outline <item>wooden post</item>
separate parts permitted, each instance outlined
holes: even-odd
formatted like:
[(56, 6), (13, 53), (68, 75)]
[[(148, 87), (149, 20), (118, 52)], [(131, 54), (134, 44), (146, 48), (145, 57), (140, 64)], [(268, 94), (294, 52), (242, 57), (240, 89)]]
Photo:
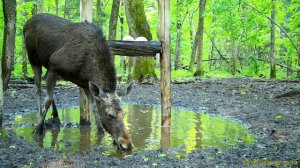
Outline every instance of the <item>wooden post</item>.
[(171, 71), (170, 54), (170, 4), (170, 0), (159, 0), (159, 15), (160, 13), (159, 20), (159, 38), (162, 44), (162, 51), (160, 56), (161, 76), (161, 91), (162, 123), (162, 127), (170, 127), (171, 119), (171, 89), (170, 84), (171, 78), (170, 69)]
[[(80, 90), (80, 125), (89, 125), (91, 124), (90, 120), (91, 116), (91, 109), (88, 103), (88, 101), (83, 89), (81, 87)], [(80, 0), (80, 21), (83, 22), (85, 21), (92, 22), (93, 14), (93, 0)]]

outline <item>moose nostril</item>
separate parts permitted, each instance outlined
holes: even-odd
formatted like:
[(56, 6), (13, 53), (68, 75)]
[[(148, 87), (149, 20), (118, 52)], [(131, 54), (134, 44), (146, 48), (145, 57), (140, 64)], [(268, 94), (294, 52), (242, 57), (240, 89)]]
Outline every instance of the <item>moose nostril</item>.
[(134, 144), (132, 142), (129, 147), (130, 148), (134, 148)]

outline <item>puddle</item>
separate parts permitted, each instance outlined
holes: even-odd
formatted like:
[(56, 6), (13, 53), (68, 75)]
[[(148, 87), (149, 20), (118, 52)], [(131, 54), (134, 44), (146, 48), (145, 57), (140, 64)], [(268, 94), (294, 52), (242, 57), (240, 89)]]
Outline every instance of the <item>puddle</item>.
[(191, 112), (186, 110), (172, 109), (172, 116), (171, 127), (165, 130), (160, 127), (161, 121), (161, 116), (160, 107), (132, 105), (124, 105), (123, 109), (126, 113), (124, 122), (129, 130), (135, 148), (130, 152), (124, 152), (117, 150), (113, 144), (110, 136), (107, 132), (104, 137), (98, 136), (96, 126), (93, 120), (91, 128), (79, 128), (79, 109), (75, 108), (71, 109), (59, 110), (59, 115), (63, 127), (59, 130), (47, 130), (44, 139), (39, 141), (35, 141), (33, 133), (34, 127), (38, 120), (38, 114), (31, 114), (23, 116), (17, 115), (14, 120), (14, 129), (19, 136), (23, 137), (28, 141), (45, 148), (52, 148), (59, 151), (64, 155), (70, 154), (87, 152), (92, 150), (101, 151), (103, 155), (120, 157), (147, 150), (152, 150), (165, 149), (175, 147), (182, 147), (186, 154), (196, 149), (217, 148), (225, 148), (240, 144), (250, 144), (254, 142), (255, 136), (249, 133), (246, 127), (239, 123), (222, 117), (209, 115), (208, 114)]

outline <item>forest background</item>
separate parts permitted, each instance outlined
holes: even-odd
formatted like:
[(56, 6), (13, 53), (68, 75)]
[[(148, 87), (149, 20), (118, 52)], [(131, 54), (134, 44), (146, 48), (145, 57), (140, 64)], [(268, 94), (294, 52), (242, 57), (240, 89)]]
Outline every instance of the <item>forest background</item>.
[[(237, 77), (274, 78), (280, 79), (285, 78), (300, 78), (300, 1), (294, 0), (269, 0), (265, 1), (253, 0), (171, 0), (171, 57), (172, 79), (193, 79), (195, 75), (202, 78)], [(32, 72), (26, 56), (26, 51), (23, 43), (22, 30), (23, 26), (34, 14), (41, 13), (51, 13), (75, 22), (79, 22), (80, 16), (80, 4), (79, 0), (17, 0), (17, 12), (15, 50), (14, 64), (12, 72), (12, 77), (20, 78), (33, 77)], [(111, 40), (120, 40), (125, 36), (129, 35), (128, 16), (128, 11), (126, 7), (127, 0), (94, 0), (93, 13), (93, 22), (102, 28), (106, 37)], [(157, 40), (158, 24), (158, 5), (157, 1), (151, 0), (133, 0), (128, 4), (132, 3), (136, 5), (137, 11), (145, 14), (150, 33), (149, 40)], [(116, 57), (115, 62), (119, 75), (128, 76), (124, 62), (121, 57)], [(2, 54), (4, 21), (2, 5), (1, 0), (0, 11), (0, 52)], [(155, 65), (155, 76), (159, 76), (159, 66)], [(117, 29), (112, 30), (113, 23)], [(138, 20), (139, 15), (136, 16), (135, 20)], [(155, 64), (159, 64), (157, 60)], [(136, 64), (137, 68), (141, 68)]]

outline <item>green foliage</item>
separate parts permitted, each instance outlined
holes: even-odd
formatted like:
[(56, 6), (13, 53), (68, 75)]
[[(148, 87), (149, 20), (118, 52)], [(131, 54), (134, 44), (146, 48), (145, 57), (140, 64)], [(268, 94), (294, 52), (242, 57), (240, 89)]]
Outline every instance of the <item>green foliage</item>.
[(0, 59), (2, 56), (3, 42), (3, 35), (4, 31), (3, 33), (4, 29), (4, 19), (2, 5), (3, 7), (2, 2), (1, 0), (0, 3), (0, 57), (1, 55)]
[[(269, 63), (270, 41), (270, 21), (265, 17), (270, 17), (271, 11), (271, 0), (266, 1), (248, 0), (239, 1), (233, 0), (212, 0), (207, 2), (205, 11), (203, 60), (207, 60), (203, 62), (204, 70), (204, 77), (231, 77), (231, 65), (230, 60), (233, 56), (234, 47), (238, 47), (237, 76), (255, 77), (269, 78)], [(181, 63), (182, 67), (188, 66), (190, 59), (192, 43), (195, 37), (198, 19), (198, 11), (199, 1), (187, 0), (171, 0), (171, 63), (173, 68), (175, 58), (176, 36), (178, 32), (176, 25), (177, 20), (182, 22), (181, 49)], [(297, 62), (298, 60), (297, 52), (294, 46), (291, 42), (278, 27), (276, 27), (275, 56), (277, 78), (296, 78), (296, 71), (300, 69)], [(276, 21), (288, 34), (299, 49), (300, 43), (300, 1), (296, 0), (287, 1), (283, 0), (278, 0), (276, 3), (277, 16)], [(22, 43), (22, 28), (26, 21), (32, 16), (32, 12), (36, 1), (27, 1), (23, 4), (21, 0), (17, 0), (17, 21), (15, 66), (13, 73), (13, 77), (21, 77)], [(79, 1), (64, 0), (58, 2), (58, 15), (78, 23), (80, 15), (79, 6)], [(143, 0), (146, 16), (153, 36), (153, 40), (157, 40), (158, 26), (158, 6), (157, 1), (149, 0)], [(102, 23), (103, 32), (107, 36), (108, 33), (109, 21), (112, 4), (112, 0), (103, 0), (101, 6), (102, 11), (100, 21), (96, 11), (97, 0), (94, 0), (94, 20), (96, 24)], [(178, 79), (193, 78), (193, 74), (181, 69), (172, 72), (172, 78)], [(44, 9), (46, 13), (56, 14), (55, 0), (44, 0)], [(1, 0), (0, 11), (0, 50), (1, 54), (3, 39), (3, 21), (2, 2)], [(125, 14), (124, 6), (120, 5), (120, 13), (124, 18), (124, 29), (123, 36), (128, 35), (128, 27)], [(215, 45), (221, 54), (228, 59), (229, 63), (221, 59), (219, 54), (214, 47), (213, 51), (211, 40), (214, 40)], [(120, 58), (116, 57), (116, 64), (118, 73), (127, 76), (120, 67)], [(117, 35), (117, 39), (121, 39), (121, 35), (120, 22), (118, 22)], [(31, 68), (28, 64), (29, 76), (32, 76)], [(292, 71), (289, 75), (287, 72), (287, 65)], [(208, 61), (212, 57), (220, 60)], [(159, 72), (158, 66), (155, 70)]]
[(8, 137), (8, 135), (6, 131), (2, 128), (0, 128), (0, 137), (2, 137), (5, 141)]
[(274, 119), (275, 122), (280, 122), (283, 118), (283, 116), (281, 115), (277, 115)]

